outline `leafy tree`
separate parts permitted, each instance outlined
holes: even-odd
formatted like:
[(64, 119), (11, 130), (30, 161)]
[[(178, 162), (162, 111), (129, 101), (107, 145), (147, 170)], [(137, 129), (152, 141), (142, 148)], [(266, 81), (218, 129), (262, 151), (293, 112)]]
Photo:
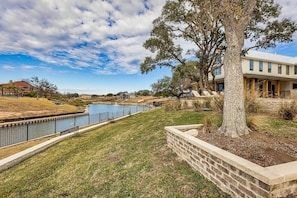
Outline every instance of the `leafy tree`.
[(167, 97), (170, 96), (170, 90), (171, 82), (171, 78), (167, 76), (162, 77), (164, 78), (158, 80), (157, 82), (152, 84), (151, 86), (153, 94), (158, 97), (163, 96), (163, 97)]
[(171, 95), (177, 97), (179, 100), (180, 98), (180, 97), (187, 93), (189, 93), (188, 89), (191, 88), (191, 79), (188, 78), (186, 73), (181, 72), (181, 68), (180, 70), (178, 69), (186, 66), (181, 65), (183, 66), (178, 67), (174, 70), (169, 91), (170, 91)]
[[(162, 15), (153, 22), (154, 27), (151, 33), (151, 38), (144, 43), (144, 47), (152, 52), (157, 51), (155, 58), (147, 57), (141, 66), (141, 70), (144, 74), (158, 66), (169, 66), (173, 68), (179, 63), (184, 65), (186, 61), (182, 56), (182, 48), (173, 42), (182, 39), (191, 42), (197, 46), (197, 49), (192, 51), (199, 62), (200, 76), (207, 76), (208, 71), (214, 71), (205, 65), (213, 65), (222, 51), (224, 54), (223, 62), (225, 74), (225, 94), (223, 123), (220, 130), (228, 136), (235, 137), (248, 133), (249, 130), (246, 124), (246, 117), (244, 109), (243, 76), (241, 62), (241, 56), (251, 49), (275, 47), (278, 42), (288, 42), (292, 41), (292, 36), (297, 28), (296, 23), (288, 19), (278, 19), (282, 8), (272, 0), (179, 0), (177, 1), (167, 1), (163, 8)], [(249, 40), (252, 45), (244, 47), (244, 40)], [(207, 40), (212, 37), (215, 40)], [(209, 49), (209, 53), (204, 53)], [(200, 86), (202, 81), (200, 77)]]
[[(246, 124), (246, 117), (244, 107), (243, 78), (241, 62), (241, 54), (252, 48), (263, 48), (274, 47), (277, 42), (288, 42), (292, 40), (292, 36), (296, 29), (296, 23), (286, 19), (279, 20), (278, 18), (280, 14), (280, 6), (275, 4), (273, 0), (207, 0), (207, 6), (209, 10), (215, 18), (220, 18), (224, 27), (226, 43), (227, 47), (224, 56), (224, 62), (223, 62), (225, 74), (224, 84), (225, 83), (223, 123), (220, 129), (226, 136), (237, 137), (249, 133), (249, 129)], [(249, 39), (256, 44), (243, 50), (245, 39)]]
[(151, 94), (149, 90), (141, 90), (137, 91), (136, 95), (141, 96), (147, 96), (151, 95)]
[(33, 85), (35, 89), (34, 90), (35, 93), (37, 98), (40, 97), (47, 97), (52, 96), (57, 93), (57, 86), (49, 82), (45, 79), (40, 79), (37, 77), (32, 77), (30, 81), (32, 85)]
[(174, 70), (172, 78), (165, 76), (164, 78), (160, 79), (159, 79), (157, 83), (152, 84), (152, 89), (155, 96), (164, 96), (162, 97), (174, 96), (178, 98), (178, 99), (182, 96), (187, 93), (189, 93), (189, 91), (187, 91), (191, 86), (191, 80), (185, 76), (185, 73), (183, 73), (176, 69), (177, 70)]
[(182, 78), (186, 78), (190, 80), (190, 81), (194, 83), (194, 82), (198, 84), (200, 83), (200, 79), (203, 79), (203, 74), (201, 74), (199, 63), (200, 65), (200, 63), (196, 61), (189, 61), (184, 64), (180, 64), (174, 69), (174, 73), (178, 72), (178, 75)]
[(186, 61), (182, 56), (183, 49), (177, 44), (181, 39), (186, 42), (190, 42), (195, 45), (195, 49), (188, 50), (187, 54), (191, 54), (199, 60), (191, 63), (196, 63), (196, 71), (199, 76), (199, 87), (202, 89), (209, 89), (208, 78), (208, 74), (214, 70), (214, 68), (218, 66), (216, 63), (217, 57), (221, 54), (224, 47), (224, 33), (222, 30), (222, 25), (219, 20), (211, 16), (207, 9), (201, 9), (204, 5), (204, 1), (194, 1), (180, 0), (178, 1), (167, 1), (163, 9), (161, 16), (153, 22), (154, 27), (151, 33), (151, 38), (144, 43), (144, 47), (152, 52), (158, 51), (155, 57), (146, 57), (144, 61), (141, 65), (141, 69), (142, 73), (146, 73), (152, 70), (157, 66), (168, 66), (172, 68), (175, 68), (177, 64), (186, 65)]
[(69, 99), (74, 98), (78, 98), (79, 96), (79, 94), (77, 93), (67, 93), (63, 95), (65, 96)]

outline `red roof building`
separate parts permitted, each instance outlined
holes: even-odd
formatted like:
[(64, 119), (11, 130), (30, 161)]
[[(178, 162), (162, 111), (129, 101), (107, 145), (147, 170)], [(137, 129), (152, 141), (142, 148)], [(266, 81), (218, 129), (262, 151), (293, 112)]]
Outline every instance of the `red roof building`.
[(0, 95), (3, 96), (19, 96), (24, 94), (25, 93), (29, 93), (33, 91), (34, 90), (34, 86), (33, 86), (29, 83), (25, 81), (14, 81), (16, 82), (12, 82), (5, 84), (0, 84)]

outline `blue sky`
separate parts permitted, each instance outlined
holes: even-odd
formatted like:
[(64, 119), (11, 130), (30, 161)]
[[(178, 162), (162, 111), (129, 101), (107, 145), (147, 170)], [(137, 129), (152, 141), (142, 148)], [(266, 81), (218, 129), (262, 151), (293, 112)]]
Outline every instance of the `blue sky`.
[[(170, 75), (169, 68), (158, 69), (148, 74), (141, 75), (140, 70), (140, 64), (150, 53), (142, 47), (145, 40), (149, 38), (153, 20), (159, 16), (165, 0), (127, 0), (123, 1), (111, 0), (2, 0), (0, 6), (0, 83), (25, 79), (29, 79), (34, 76), (46, 79), (57, 86), (59, 92), (63, 93), (98, 94), (117, 93), (121, 91), (133, 92), (144, 89), (150, 89), (151, 84), (166, 75)], [(267, 50), (270, 52), (297, 57), (297, 35), (295, 34), (293, 43), (280, 45), (276, 48)], [(275, 0), (284, 7), (282, 17), (289, 17), (297, 22), (297, 3), (289, 0)]]

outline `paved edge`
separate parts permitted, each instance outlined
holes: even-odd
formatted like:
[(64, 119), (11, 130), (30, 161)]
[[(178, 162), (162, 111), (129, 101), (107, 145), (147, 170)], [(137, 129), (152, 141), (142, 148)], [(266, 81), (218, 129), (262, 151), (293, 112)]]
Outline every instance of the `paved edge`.
[[(113, 122), (130, 116), (130, 115), (128, 115), (113, 120), (104, 122), (97, 124), (92, 125), (67, 134), (56, 137), (39, 144), (34, 146), (15, 154), (1, 160), (0, 161), (0, 173), (12, 167), (25, 160), (42, 151), (62, 141), (75, 135), (87, 132), (93, 130), (102, 126)], [(138, 113), (130, 114), (133, 115), (140, 113), (141, 112), (136, 112)]]

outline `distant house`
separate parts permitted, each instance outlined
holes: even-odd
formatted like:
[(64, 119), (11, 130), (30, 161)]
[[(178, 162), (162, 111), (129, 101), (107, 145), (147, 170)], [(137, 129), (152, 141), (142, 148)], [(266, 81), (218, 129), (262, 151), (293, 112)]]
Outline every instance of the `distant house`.
[[(244, 56), (242, 56), (242, 67), (244, 82), (244, 91), (250, 91), (254, 95), (261, 97), (280, 97), (285, 98), (291, 96), (297, 96), (297, 57), (292, 57), (263, 52), (255, 51), (251, 50)], [(224, 73), (223, 66), (215, 70), (215, 75), (216, 91), (224, 91)]]
[(121, 100), (125, 100), (135, 98), (135, 96), (136, 98), (135, 93), (122, 92), (120, 95)]
[(80, 94), (80, 96), (79, 94), (80, 98), (87, 99), (91, 99), (92, 97), (92, 95), (88, 94)]
[(0, 84), (0, 95), (3, 96), (22, 96), (27, 93), (34, 91), (34, 86), (33, 86), (29, 83), (25, 81), (14, 81), (16, 82), (11, 81), (11, 82), (4, 84)]

